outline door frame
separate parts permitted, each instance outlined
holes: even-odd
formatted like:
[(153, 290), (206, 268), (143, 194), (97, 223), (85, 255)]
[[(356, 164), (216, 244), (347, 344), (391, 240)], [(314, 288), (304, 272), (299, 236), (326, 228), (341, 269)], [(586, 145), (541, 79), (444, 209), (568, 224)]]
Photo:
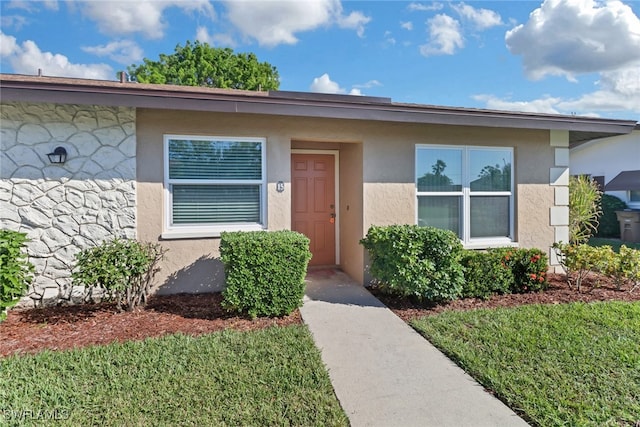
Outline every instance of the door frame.
[[(336, 216), (335, 227), (335, 264), (340, 265), (340, 223), (339, 182), (339, 150), (327, 150), (305, 149), (290, 149), (290, 165), (291, 163), (291, 155), (296, 154), (315, 154), (334, 155), (334, 175), (335, 207)], [(291, 206), (293, 206), (293, 190), (292, 192)]]

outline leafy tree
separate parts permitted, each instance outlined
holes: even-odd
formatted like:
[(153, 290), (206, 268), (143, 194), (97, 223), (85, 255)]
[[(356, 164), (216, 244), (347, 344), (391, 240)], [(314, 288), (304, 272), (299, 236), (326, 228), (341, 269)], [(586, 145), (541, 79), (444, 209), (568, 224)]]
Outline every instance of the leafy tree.
[(490, 165), (484, 166), (480, 172), (477, 180), (471, 182), (471, 189), (474, 191), (509, 191), (511, 186), (511, 164), (508, 163), (501, 167), (497, 164), (494, 166)]
[(191, 86), (200, 86), (249, 90), (277, 90), (279, 86), (279, 76), (276, 68), (266, 62), (259, 62), (255, 54), (251, 53), (235, 53), (229, 48), (216, 48), (198, 41), (193, 42), (187, 41), (185, 46), (177, 45), (173, 54), (160, 54), (159, 60), (155, 61), (145, 58), (140, 65), (133, 64), (126, 69), (133, 79), (141, 83), (168, 84)]
[(439, 159), (431, 166), (432, 170), (432, 173), (427, 173), (418, 179), (418, 186), (421, 190), (438, 191), (456, 191), (453, 189), (454, 183), (448, 176), (443, 174), (443, 173), (447, 166), (446, 162), (440, 159)]

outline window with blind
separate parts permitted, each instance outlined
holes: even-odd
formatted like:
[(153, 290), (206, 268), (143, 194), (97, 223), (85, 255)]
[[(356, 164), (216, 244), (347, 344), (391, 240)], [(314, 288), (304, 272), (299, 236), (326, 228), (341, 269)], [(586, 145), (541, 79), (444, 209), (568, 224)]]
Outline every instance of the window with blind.
[(192, 234), (196, 236), (215, 235), (222, 231), (264, 229), (265, 155), (265, 139), (258, 138), (205, 137), (165, 135), (165, 188), (167, 192), (167, 234), (188, 237)]
[(466, 246), (486, 246), (511, 242), (513, 233), (513, 186), (512, 167), (513, 149), (503, 148), (417, 145), (416, 152), (417, 224), (450, 230), (457, 234)]

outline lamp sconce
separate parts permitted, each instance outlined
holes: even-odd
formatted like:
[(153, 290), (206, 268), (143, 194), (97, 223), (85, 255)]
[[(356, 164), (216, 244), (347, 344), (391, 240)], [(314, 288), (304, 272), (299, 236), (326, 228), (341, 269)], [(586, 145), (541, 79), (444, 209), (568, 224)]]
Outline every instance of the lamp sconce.
[(52, 153), (48, 153), (47, 155), (49, 159), (52, 164), (64, 164), (66, 160), (67, 156), (67, 152), (65, 148), (60, 146), (56, 147)]

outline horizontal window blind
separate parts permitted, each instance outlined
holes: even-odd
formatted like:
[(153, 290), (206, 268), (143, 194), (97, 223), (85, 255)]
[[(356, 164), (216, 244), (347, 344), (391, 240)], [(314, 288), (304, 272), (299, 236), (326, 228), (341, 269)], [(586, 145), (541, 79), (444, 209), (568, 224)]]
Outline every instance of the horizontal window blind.
[(181, 185), (173, 184), (173, 224), (222, 224), (245, 223), (260, 223), (260, 185)]
[(261, 142), (249, 141), (185, 140), (172, 139), (169, 142), (169, 179), (226, 180), (262, 180), (262, 146)]

